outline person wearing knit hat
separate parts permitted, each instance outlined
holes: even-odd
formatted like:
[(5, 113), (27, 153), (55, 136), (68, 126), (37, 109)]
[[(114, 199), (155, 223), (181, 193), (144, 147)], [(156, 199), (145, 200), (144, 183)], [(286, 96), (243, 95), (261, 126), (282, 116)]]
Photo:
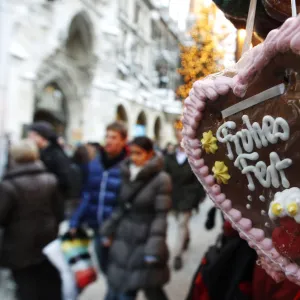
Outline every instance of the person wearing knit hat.
[(30, 131), (35, 133), (47, 141), (54, 141), (58, 138), (57, 137), (54, 127), (49, 123), (45, 121), (40, 121), (33, 123), (29, 128)]
[(44, 121), (40, 121), (32, 124), (29, 128), (28, 134), (28, 138), (35, 142), (40, 151), (40, 156), (41, 160), (45, 165), (49, 172), (54, 174), (57, 177), (61, 193), (66, 199), (68, 191), (70, 188), (70, 180), (69, 176), (70, 170), (70, 160), (65, 154), (63, 150), (59, 145), (57, 141), (57, 136), (54, 127), (49, 123)]

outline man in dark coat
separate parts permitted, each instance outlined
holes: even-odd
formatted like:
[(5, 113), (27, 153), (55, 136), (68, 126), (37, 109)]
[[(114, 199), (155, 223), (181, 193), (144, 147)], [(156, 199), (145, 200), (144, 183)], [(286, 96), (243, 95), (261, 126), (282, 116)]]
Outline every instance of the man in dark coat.
[(34, 123), (30, 126), (28, 134), (28, 138), (34, 141), (38, 147), (40, 151), (40, 159), (45, 165), (48, 171), (54, 174), (57, 178), (60, 190), (66, 199), (68, 191), (70, 188), (70, 161), (63, 151), (63, 150), (59, 145), (57, 141), (57, 136), (54, 129), (52, 125), (47, 122), (40, 121)]
[(58, 272), (42, 253), (44, 247), (57, 238), (59, 224), (62, 219), (60, 207), (60, 195), (57, 185), (57, 181), (54, 175), (47, 172), (44, 166), (38, 159), (38, 150), (33, 142), (28, 140), (24, 140), (13, 146), (11, 152), (15, 163), (13, 167), (8, 171), (0, 185), (0, 225), (5, 230), (1, 247), (0, 262), (1, 266), (11, 269), (12, 273), (17, 285), (19, 299), (26, 300), (37, 300), (41, 299), (48, 300), (61, 300), (61, 280)]
[(173, 204), (173, 209), (176, 214), (178, 223), (177, 242), (174, 265), (175, 270), (180, 270), (182, 267), (182, 254), (187, 248), (190, 240), (189, 227), (188, 227), (190, 219), (192, 215), (192, 210), (195, 209), (197, 210), (200, 202), (204, 199), (205, 195), (204, 189), (195, 176), (192, 171), (184, 151), (180, 145), (182, 138), (181, 130), (177, 130), (176, 135), (178, 142), (178, 146), (174, 154), (166, 155), (165, 160), (165, 170), (171, 176), (173, 188), (172, 196)]

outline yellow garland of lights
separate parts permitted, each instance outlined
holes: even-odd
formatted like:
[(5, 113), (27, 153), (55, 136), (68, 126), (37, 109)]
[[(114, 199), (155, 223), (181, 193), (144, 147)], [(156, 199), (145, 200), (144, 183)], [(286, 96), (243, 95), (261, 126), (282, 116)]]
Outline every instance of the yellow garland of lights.
[(206, 7), (202, 7), (199, 13), (197, 22), (196, 23), (190, 32), (194, 45), (188, 46), (180, 45), (181, 55), (181, 66), (178, 70), (178, 72), (182, 77), (185, 83), (178, 87), (176, 92), (179, 97), (183, 99), (187, 97), (192, 86), (195, 81), (218, 71), (221, 69), (219, 62), (224, 56), (224, 51), (218, 49), (219, 43), (227, 37), (227, 32), (221, 35), (214, 32), (214, 28), (216, 7), (213, 3)]
[(224, 184), (228, 184), (228, 182), (231, 177), (228, 172), (228, 168), (225, 164), (225, 163), (220, 161), (216, 161), (214, 166), (212, 169), (214, 176), (219, 184), (223, 183)]

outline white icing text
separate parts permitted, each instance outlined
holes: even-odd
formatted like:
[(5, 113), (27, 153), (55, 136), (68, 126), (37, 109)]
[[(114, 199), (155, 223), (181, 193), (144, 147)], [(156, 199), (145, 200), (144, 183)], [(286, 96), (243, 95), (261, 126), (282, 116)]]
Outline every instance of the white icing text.
[(277, 153), (272, 151), (270, 154), (270, 164), (268, 167), (263, 161), (259, 161), (254, 165), (248, 165), (248, 161), (257, 161), (259, 158), (259, 154), (253, 151), (255, 147), (259, 149), (266, 147), (270, 144), (276, 144), (279, 140), (286, 141), (289, 139), (290, 133), (290, 129), (287, 121), (280, 117), (275, 119), (270, 116), (264, 116), (261, 127), (257, 122), (251, 124), (248, 116), (244, 115), (242, 119), (247, 128), (238, 131), (234, 134), (229, 133), (229, 130), (232, 130), (236, 129), (236, 123), (232, 121), (228, 121), (219, 127), (216, 134), (218, 141), (226, 144), (229, 159), (233, 160), (235, 155), (234, 156), (233, 145), (237, 157), (235, 160), (234, 165), (241, 169), (242, 173), (247, 176), (249, 190), (255, 190), (255, 187), (252, 176), (254, 175), (261, 185), (266, 188), (273, 187), (278, 188), (281, 184), (284, 188), (288, 188), (290, 184), (284, 172), (284, 170), (292, 164), (292, 160), (287, 158), (281, 161)]

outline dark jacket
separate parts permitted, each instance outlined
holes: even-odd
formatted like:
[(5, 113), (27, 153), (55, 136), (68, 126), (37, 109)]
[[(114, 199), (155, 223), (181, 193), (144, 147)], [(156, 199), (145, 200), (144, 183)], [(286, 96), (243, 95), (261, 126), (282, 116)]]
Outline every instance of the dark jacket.
[[(246, 242), (240, 238), (238, 232), (234, 230), (228, 221), (224, 221), (223, 226), (223, 232), (218, 239), (218, 245), (222, 247), (216, 253), (216, 245), (210, 247), (201, 262), (194, 276), (187, 300), (208, 300), (231, 299), (244, 300), (248, 299), (255, 300), (277, 300), (281, 299), (300, 300), (300, 287), (286, 279), (279, 283), (275, 282), (257, 263), (257, 254)], [(212, 208), (209, 212), (206, 224), (207, 229), (212, 229), (215, 224), (216, 209)], [(297, 296), (298, 292), (299, 298)]]
[(176, 154), (166, 155), (165, 158), (165, 169), (167, 173), (171, 176), (173, 188), (172, 196), (173, 208), (176, 211), (189, 211), (194, 209), (198, 207), (199, 203), (205, 198), (205, 193), (203, 188), (193, 173), (189, 164), (187, 158), (184, 163), (180, 165), (177, 161)]
[(0, 224), (4, 229), (4, 234), (1, 248), (0, 261), (1, 265), (13, 269), (21, 269), (41, 262), (45, 259), (42, 253), (43, 248), (57, 237), (58, 229), (58, 225), (62, 218), (61, 201), (57, 186), (57, 180), (52, 174), (48, 173), (41, 162), (18, 165), (14, 167), (9, 171), (0, 184)]
[(82, 223), (86, 223), (90, 228), (97, 229), (106, 219), (110, 217), (117, 204), (117, 199), (120, 188), (121, 182), (120, 162), (125, 158), (126, 153), (122, 152), (119, 156), (111, 160), (107, 158), (106, 154), (102, 151), (100, 156), (98, 156), (86, 165), (82, 167), (83, 173), (86, 174), (83, 183), (81, 202), (70, 221), (70, 228), (78, 228)]
[[(223, 231), (218, 237), (215, 245), (209, 247), (201, 261), (192, 281), (191, 287), (187, 299), (188, 300), (251, 300), (252, 289), (251, 284), (253, 273), (253, 266), (255, 265), (257, 258), (255, 251), (248, 246), (247, 242), (240, 238), (238, 232), (233, 229), (228, 221), (223, 219)], [(214, 206), (208, 213), (208, 218), (205, 224), (206, 228), (210, 231), (215, 225), (215, 219), (217, 210)]]
[(49, 172), (54, 174), (57, 178), (59, 187), (61, 193), (66, 197), (70, 188), (70, 180), (71, 182), (70, 175), (70, 161), (63, 151), (59, 145), (50, 144), (49, 146), (44, 149), (40, 150), (40, 158), (46, 167)]
[[(119, 221), (115, 223), (114, 216), (119, 211), (115, 211), (111, 219), (106, 222), (102, 229), (103, 235), (111, 235), (113, 232), (114, 240), (110, 252), (110, 261), (107, 278), (110, 286), (114, 289), (121, 292), (163, 286), (169, 279), (169, 270), (167, 264), (169, 254), (166, 243), (167, 215), (168, 211), (171, 206), (171, 184), (169, 176), (163, 170), (163, 158), (156, 156), (143, 168), (137, 176), (136, 180), (130, 181), (129, 163), (128, 161), (122, 165), (122, 183), (119, 201), (121, 207), (126, 201), (128, 196), (143, 182), (147, 182), (134, 199), (132, 205), (132, 209), (128, 212), (122, 215)], [(151, 266), (146, 264), (145, 259), (148, 257), (153, 257), (157, 259), (157, 263)], [(110, 227), (114, 227), (112, 231)]]

